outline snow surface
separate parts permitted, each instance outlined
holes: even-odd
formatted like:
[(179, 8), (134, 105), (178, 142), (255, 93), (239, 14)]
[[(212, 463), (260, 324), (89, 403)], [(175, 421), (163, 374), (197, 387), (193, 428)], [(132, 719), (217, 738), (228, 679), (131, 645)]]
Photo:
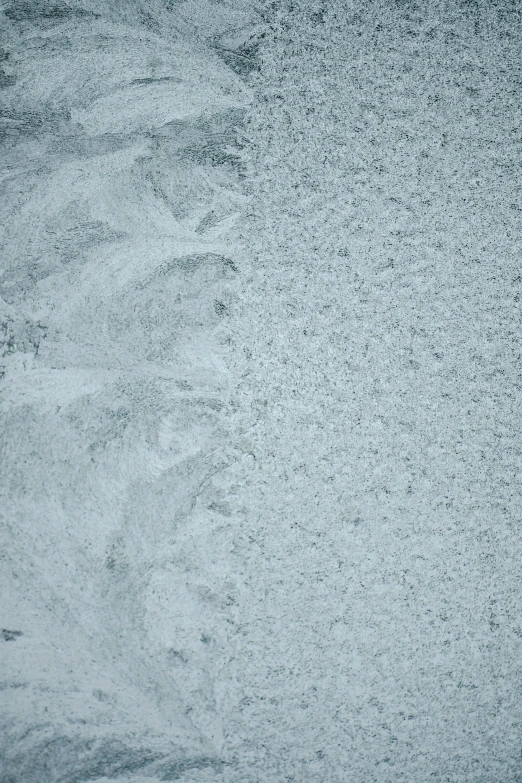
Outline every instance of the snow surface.
[(522, 618), (520, 320), (521, 268), (520, 143), (522, 6), (518, 3), (360, 1), (134, 0), (114, 4), (98, 0), (11, 0), (2, 4), (2, 212), (0, 278), (2, 461), (0, 783), (284, 783), (518, 783), (522, 778)]

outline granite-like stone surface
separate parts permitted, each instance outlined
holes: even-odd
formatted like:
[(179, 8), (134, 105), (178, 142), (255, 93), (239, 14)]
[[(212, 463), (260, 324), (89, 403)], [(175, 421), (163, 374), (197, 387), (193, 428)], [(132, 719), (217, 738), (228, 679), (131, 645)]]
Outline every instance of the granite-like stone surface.
[(9, 1), (1, 6), (2, 216), (0, 269), (2, 513), (0, 623), (0, 783), (141, 783), (170, 780), (186, 783), (519, 783), (522, 779), (522, 624), (520, 303), (521, 271), (520, 145), (522, 7), (519, 2), (263, 2), (227, 0)]

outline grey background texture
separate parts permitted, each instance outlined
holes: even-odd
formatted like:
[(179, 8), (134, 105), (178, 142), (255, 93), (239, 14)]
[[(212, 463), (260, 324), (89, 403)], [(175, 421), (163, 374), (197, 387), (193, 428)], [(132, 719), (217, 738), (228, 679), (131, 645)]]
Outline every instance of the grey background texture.
[(8, 1), (1, 4), (1, 249), (0, 264), (1, 410), (0, 783), (428, 783), (520, 783), (522, 779), (521, 308), (521, 3), (483, 0), (251, 2), (247, 0)]

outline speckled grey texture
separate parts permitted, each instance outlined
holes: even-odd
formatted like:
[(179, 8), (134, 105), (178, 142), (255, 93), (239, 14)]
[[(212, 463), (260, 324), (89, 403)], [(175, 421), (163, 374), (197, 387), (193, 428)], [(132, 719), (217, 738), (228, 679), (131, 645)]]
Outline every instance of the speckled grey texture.
[(2, 118), (2, 496), (0, 781), (4, 783), (141, 783), (169, 780), (191, 783), (516, 783), (522, 781), (521, 336), (521, 79), (522, 9), (520, 2), (248, 2), (244, 0), (134, 0), (119, 4), (92, 0), (56, 2), (3, 3)]

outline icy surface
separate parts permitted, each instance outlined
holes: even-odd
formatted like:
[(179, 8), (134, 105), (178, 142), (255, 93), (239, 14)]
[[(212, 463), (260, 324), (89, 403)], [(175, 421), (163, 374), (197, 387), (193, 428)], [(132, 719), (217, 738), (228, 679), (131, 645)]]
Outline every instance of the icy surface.
[(520, 322), (521, 267), (520, 138), (522, 9), (518, 3), (286, 2), (255, 4), (246, 0), (12, 1), (3, 4), (0, 84), (2, 171), (0, 289), (2, 458), (0, 783), (142, 783), (175, 779), (184, 783), (516, 783), (522, 780), (522, 618)]

